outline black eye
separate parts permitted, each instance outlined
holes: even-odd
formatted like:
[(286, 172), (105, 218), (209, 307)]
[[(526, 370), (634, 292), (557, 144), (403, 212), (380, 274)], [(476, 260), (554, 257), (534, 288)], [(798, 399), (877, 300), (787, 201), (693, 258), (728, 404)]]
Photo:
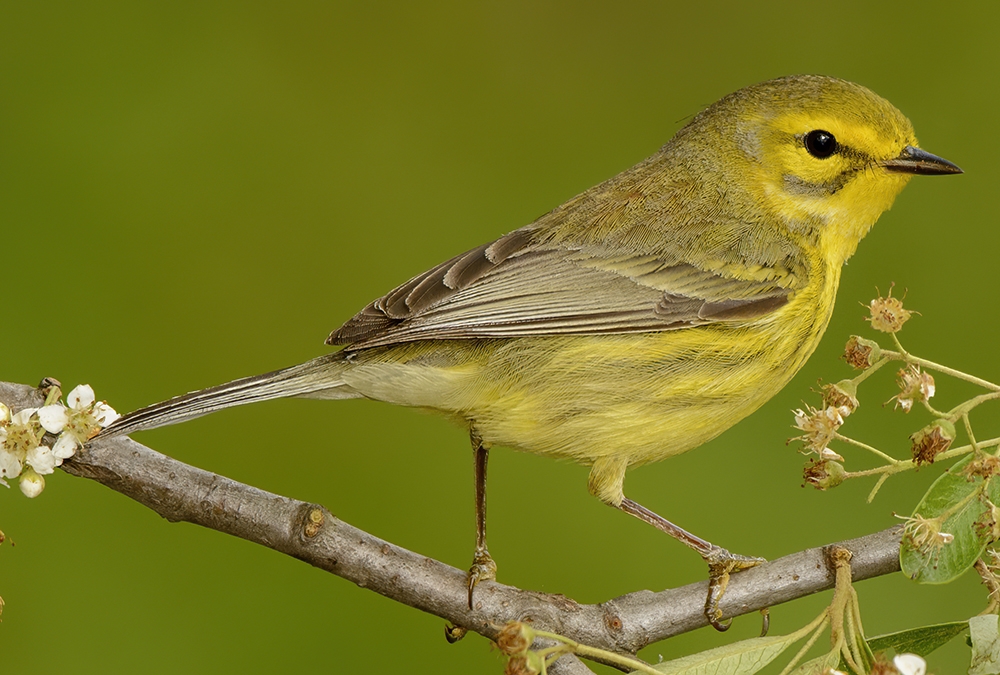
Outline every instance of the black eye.
[(834, 154), (838, 149), (838, 145), (834, 136), (829, 132), (822, 130), (815, 130), (808, 133), (805, 137), (805, 146), (808, 152), (814, 157), (821, 159), (827, 158)]

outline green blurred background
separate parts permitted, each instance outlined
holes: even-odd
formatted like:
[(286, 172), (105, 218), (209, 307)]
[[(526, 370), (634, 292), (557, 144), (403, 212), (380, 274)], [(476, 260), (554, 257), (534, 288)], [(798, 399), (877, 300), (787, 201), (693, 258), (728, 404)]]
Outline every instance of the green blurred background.
[[(800, 488), (803, 457), (787, 445), (794, 406), (815, 401), (816, 379), (837, 380), (851, 372), (838, 358), (848, 334), (865, 331), (863, 303), (895, 281), (919, 315), (901, 335), (912, 352), (997, 380), (997, 317), (996, 126), (999, 4), (842, 2), (822, 8), (804, 3), (506, 3), (5, 3), (0, 24), (0, 208), (4, 289), (2, 379), (32, 384), (52, 375), (69, 387), (85, 381), (121, 412), (196, 388), (302, 361), (324, 352), (325, 335), (370, 300), (431, 265), (528, 222), (575, 194), (650, 155), (700, 108), (747, 84), (790, 73), (819, 72), (861, 82), (892, 101), (912, 119), (924, 147), (962, 165), (960, 178), (916, 179), (868, 237), (845, 272), (838, 311), (818, 352), (788, 388), (758, 413), (696, 452), (630, 473), (629, 496), (736, 552), (772, 557), (885, 528), (914, 506), (936, 471), (893, 478), (870, 506), (867, 481), (826, 493)], [(98, 484), (56, 473), (41, 498), (28, 502), (16, 489), (0, 494), (0, 527), (16, 545), (0, 547), (0, 659), (8, 672), (225, 672), (406, 670), (441, 673), (502, 672), (502, 658), (479, 636), (446, 645), (442, 622), (268, 550), (186, 524), (172, 524)], [(322, 503), (347, 521), (402, 546), (464, 568), (473, 548), (471, 456), (464, 432), (428, 415), (373, 402), (281, 401), (239, 409), (139, 436), (138, 440), (187, 462), (281, 494)], [(678, 586), (704, 578), (704, 563), (672, 541), (587, 495), (586, 468), (502, 450), (492, 453), (489, 540), (504, 582), (596, 603), (630, 591)], [(858, 585), (869, 635), (975, 614), (985, 596), (973, 575), (945, 587), (916, 587), (899, 575)], [(925, 417), (880, 408), (894, 390), (888, 373), (862, 392), (862, 409), (845, 430), (899, 456)], [(667, 658), (755, 634), (759, 621), (749, 616), (724, 636), (707, 629), (653, 646), (643, 656)], [(773, 631), (790, 631), (818, 613), (829, 593), (774, 609)], [(969, 655), (959, 639), (930, 659), (934, 673), (961, 672)], [(940, 403), (953, 403), (970, 391), (939, 379)], [(987, 411), (976, 418), (980, 438), (998, 432)], [(868, 466), (869, 458), (848, 452), (848, 468)]]

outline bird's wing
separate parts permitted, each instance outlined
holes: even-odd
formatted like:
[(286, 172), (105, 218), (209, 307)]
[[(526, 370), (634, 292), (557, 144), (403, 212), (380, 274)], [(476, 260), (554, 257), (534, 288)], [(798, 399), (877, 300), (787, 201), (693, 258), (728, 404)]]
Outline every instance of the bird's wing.
[(363, 349), (426, 339), (499, 338), (554, 335), (627, 333), (671, 330), (721, 321), (736, 321), (756, 319), (784, 305), (792, 290), (787, 279), (758, 275), (762, 280), (739, 279), (654, 255), (627, 254), (601, 257), (594, 251), (535, 243), (530, 230), (521, 229), (445, 262), (407, 282), (373, 302), (329, 336), (327, 343)]

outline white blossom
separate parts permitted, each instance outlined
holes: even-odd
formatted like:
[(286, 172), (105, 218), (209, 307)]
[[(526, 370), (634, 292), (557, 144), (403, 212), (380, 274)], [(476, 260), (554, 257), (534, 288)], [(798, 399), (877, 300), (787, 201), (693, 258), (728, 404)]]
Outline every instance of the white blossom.
[(68, 407), (61, 404), (48, 405), (38, 411), (40, 424), (49, 432), (61, 434), (52, 449), (52, 454), (60, 460), (72, 457), (76, 450), (103, 428), (115, 421), (120, 416), (104, 402), (98, 402), (91, 386), (85, 384), (76, 386), (67, 396)]
[[(0, 447), (0, 478), (14, 478), (20, 475), (22, 466), (20, 461), (16, 455), (4, 447)], [(6, 429), (0, 429), (0, 434), (6, 439)]]
[[(54, 469), (74, 454), (79, 447), (120, 416), (103, 401), (97, 401), (93, 389), (88, 385), (79, 385), (67, 395), (68, 406), (58, 403), (47, 405), (40, 408), (28, 408), (13, 414), (7, 406), (0, 402), (0, 485), (10, 487), (4, 479), (20, 477), (19, 485), (22, 492), (29, 498), (37, 497), (45, 487), (44, 475), (54, 474)], [(59, 435), (52, 447), (41, 444), (42, 431)]]
[(905, 653), (894, 656), (893, 664), (901, 675), (925, 675), (926, 671), (926, 663), (924, 659), (916, 654), (909, 653)]
[(69, 421), (69, 417), (67, 413), (67, 408), (60, 403), (46, 405), (38, 410), (38, 418), (41, 425), (46, 431), (53, 434), (57, 434), (61, 433)]
[(14, 413), (11, 417), (10, 427), (17, 425), (22, 426), (29, 426), (31, 417), (37, 412), (38, 408), (27, 408)]
[(61, 434), (52, 448), (52, 452), (54, 456), (60, 459), (68, 459), (74, 455), (77, 445), (75, 440), (70, 434)]
[(36, 472), (41, 475), (53, 474), (55, 467), (61, 465), (62, 459), (55, 456), (52, 451), (48, 446), (41, 445), (33, 448), (26, 453), (25, 463), (29, 465)]
[(32, 416), (38, 409), (28, 408), (12, 415), (6, 405), (0, 411), (0, 478), (14, 478), (20, 475), (23, 470), (27, 453), (39, 445), (35, 426), (32, 422)]

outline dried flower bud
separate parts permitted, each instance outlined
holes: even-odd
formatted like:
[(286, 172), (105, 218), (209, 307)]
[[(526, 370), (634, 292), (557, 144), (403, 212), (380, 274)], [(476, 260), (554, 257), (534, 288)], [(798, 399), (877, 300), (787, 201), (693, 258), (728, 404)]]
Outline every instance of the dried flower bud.
[(997, 541), (1000, 537), (1000, 509), (994, 504), (988, 500), (986, 500), (987, 509), (979, 516), (974, 524), (975, 530), (980, 539), (988, 541)]
[(846, 415), (854, 412), (858, 407), (859, 403), (857, 397), (857, 385), (851, 380), (843, 380), (837, 383), (823, 386), (823, 398), (824, 406), (837, 408), (842, 411), (847, 410), (842, 414)]
[(899, 675), (898, 671), (891, 663), (887, 661), (884, 655), (880, 653), (876, 655), (876, 659), (871, 668), (868, 675)]
[(918, 466), (922, 464), (932, 464), (936, 456), (950, 447), (955, 437), (955, 426), (946, 419), (939, 419), (911, 435), (911, 452), (914, 463)]
[(978, 450), (974, 456), (963, 469), (963, 473), (970, 482), (977, 477), (988, 480), (994, 476), (1000, 474), (1000, 458), (993, 455)]
[(876, 342), (857, 336), (852, 336), (846, 344), (845, 349), (844, 357), (848, 364), (857, 369), (864, 370), (870, 367), (881, 358), (881, 348)]
[(496, 639), (496, 643), (499, 648), (504, 654), (511, 655), (520, 654), (526, 652), (534, 641), (535, 637), (535, 633), (530, 626), (525, 623), (517, 621), (510, 621), (501, 630)]
[(925, 402), (935, 395), (935, 385), (934, 378), (928, 373), (921, 371), (918, 366), (911, 365), (899, 371), (897, 383), (901, 392), (895, 396), (896, 405), (908, 413), (912, 408), (914, 402)]
[(887, 333), (895, 333), (899, 331), (907, 320), (911, 317), (913, 312), (904, 309), (901, 299), (891, 297), (892, 287), (887, 297), (879, 297), (871, 301), (869, 308), (871, 316), (867, 318), (875, 330)]
[(844, 467), (838, 462), (830, 460), (809, 460), (804, 467), (803, 474), (804, 480), (809, 484), (822, 491), (838, 486), (845, 480), (846, 474)]
[(535, 652), (528, 652), (513, 656), (509, 659), (504, 671), (504, 675), (537, 675), (543, 672), (545, 668), (543, 659)]

